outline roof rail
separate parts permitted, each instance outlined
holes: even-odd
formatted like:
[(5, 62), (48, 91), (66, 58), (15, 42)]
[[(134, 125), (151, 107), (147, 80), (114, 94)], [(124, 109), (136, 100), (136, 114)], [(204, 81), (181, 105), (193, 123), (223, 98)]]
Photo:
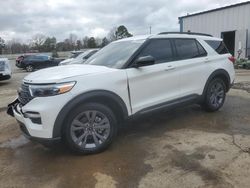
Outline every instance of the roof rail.
[(168, 34), (183, 34), (194, 35), (198, 35), (205, 36), (214, 37), (212, 35), (203, 33), (188, 32), (162, 32), (157, 35)]

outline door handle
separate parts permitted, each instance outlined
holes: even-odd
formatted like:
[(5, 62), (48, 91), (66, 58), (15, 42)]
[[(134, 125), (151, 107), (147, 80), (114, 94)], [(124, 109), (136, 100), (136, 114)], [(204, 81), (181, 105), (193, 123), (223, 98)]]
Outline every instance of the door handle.
[(206, 58), (205, 61), (205, 63), (207, 63), (211, 62), (210, 59)]
[(168, 66), (167, 67), (165, 70), (166, 71), (174, 70), (176, 68), (174, 66), (170, 65)]

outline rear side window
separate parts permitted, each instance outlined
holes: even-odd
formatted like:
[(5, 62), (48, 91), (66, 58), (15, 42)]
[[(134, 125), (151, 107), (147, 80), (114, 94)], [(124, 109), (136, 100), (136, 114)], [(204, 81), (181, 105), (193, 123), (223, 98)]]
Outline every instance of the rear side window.
[(149, 55), (155, 58), (155, 62), (158, 63), (168, 62), (173, 60), (173, 55), (171, 43), (169, 39), (152, 39), (147, 45), (141, 52), (138, 57), (138, 58), (140, 57), (149, 56)]
[(207, 55), (207, 53), (201, 45), (194, 39), (174, 39), (174, 41), (176, 48), (177, 58), (178, 60), (183, 59), (188, 59), (193, 58), (202, 57)]
[(207, 53), (200, 43), (196, 41), (199, 53), (199, 57), (202, 57), (207, 56)]
[(223, 41), (208, 40), (204, 41), (211, 46), (218, 54), (225, 54), (229, 53), (229, 52), (225, 45)]

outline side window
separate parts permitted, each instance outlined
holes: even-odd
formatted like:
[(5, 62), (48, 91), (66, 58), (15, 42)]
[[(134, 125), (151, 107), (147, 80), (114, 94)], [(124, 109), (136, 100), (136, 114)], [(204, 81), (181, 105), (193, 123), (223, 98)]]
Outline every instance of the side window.
[[(177, 55), (177, 59), (181, 60), (184, 59), (189, 59), (204, 56), (206, 55), (206, 53), (202, 46), (195, 41), (197, 40), (193, 39), (174, 39), (175, 44), (176, 48)], [(200, 45), (200, 47), (198, 46)]]
[(147, 56), (151, 56), (155, 58), (155, 63), (159, 63), (168, 62), (173, 60), (173, 54), (170, 40), (166, 39), (152, 39), (147, 45), (141, 52), (138, 57), (138, 58), (140, 57)]
[(34, 56), (28, 56), (23, 59), (30, 60), (34, 60)]
[(196, 41), (199, 53), (199, 57), (202, 57), (207, 56), (207, 53), (200, 43), (197, 41)]
[(41, 60), (41, 56), (35, 56), (31, 59), (36, 60)]
[(49, 57), (47, 56), (37, 56), (38, 59), (42, 61), (45, 61), (49, 59)]
[(219, 54), (225, 54), (229, 53), (229, 52), (225, 45), (223, 41), (210, 40), (206, 40), (207, 43)]
[(95, 51), (91, 51), (90, 53), (86, 55), (83, 59), (87, 59), (93, 55), (93, 54), (97, 52)]

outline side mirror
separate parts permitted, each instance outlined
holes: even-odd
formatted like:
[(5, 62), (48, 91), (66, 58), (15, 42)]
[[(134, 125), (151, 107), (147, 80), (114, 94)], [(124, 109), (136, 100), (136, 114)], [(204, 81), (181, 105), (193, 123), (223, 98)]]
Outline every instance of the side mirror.
[(138, 68), (144, 66), (154, 65), (155, 63), (155, 58), (151, 56), (142, 56), (144, 57), (139, 57), (135, 62), (133, 66), (133, 67)]

